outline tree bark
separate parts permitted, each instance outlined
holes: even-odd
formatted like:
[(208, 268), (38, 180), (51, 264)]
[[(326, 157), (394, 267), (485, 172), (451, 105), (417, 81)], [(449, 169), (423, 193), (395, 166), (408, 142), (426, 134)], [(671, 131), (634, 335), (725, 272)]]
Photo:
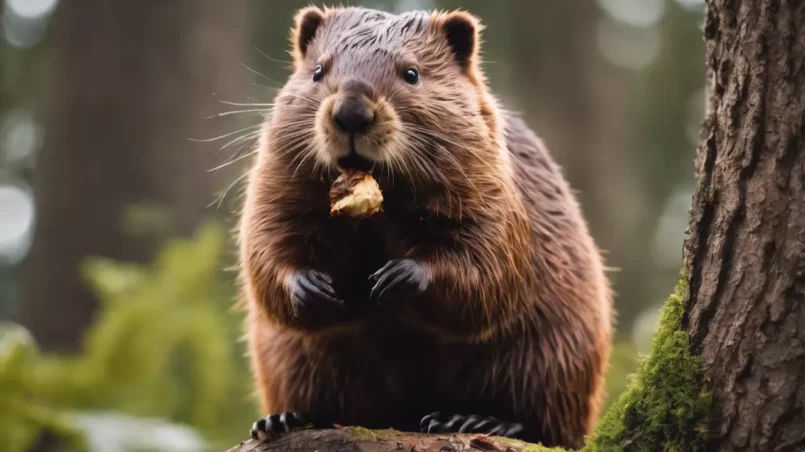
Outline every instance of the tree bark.
[(483, 435), (465, 434), (429, 434), (371, 430), (349, 427), (330, 430), (304, 430), (293, 432), (277, 441), (265, 442), (248, 440), (226, 452), (260, 452), (283, 451), (308, 452), (378, 452), (395, 451), (418, 452), (524, 452), (529, 446), (533, 451), (536, 446), (517, 441), (508, 441)]
[(700, 185), (694, 197), (690, 232), (685, 244), (685, 264), (690, 278), (688, 308), (683, 324), (690, 336), (692, 352), (700, 357), (716, 409), (713, 425), (713, 450), (758, 450), (795, 451), (805, 447), (805, 2), (794, 0), (708, 0), (705, 30), (709, 92), (708, 114), (703, 131), (703, 142), (696, 161)]
[(165, 2), (77, 0), (58, 3), (48, 39), (49, 68), (44, 119), (46, 138), (34, 174), (37, 226), (21, 289), (20, 317), (44, 349), (54, 351), (77, 351), (82, 332), (92, 318), (96, 302), (81, 276), (81, 261), (92, 254), (122, 260), (147, 261), (162, 234), (131, 238), (125, 231), (124, 210), (137, 202), (160, 207), (171, 214), (165, 235), (184, 235), (193, 231), (201, 219), (213, 211), (206, 208), (214, 198), (214, 176), (207, 172), (217, 164), (211, 148), (190, 141), (236, 130), (232, 122), (204, 119), (226, 108), (219, 100), (232, 100), (247, 78), (241, 65), (245, 41), (246, 1), (223, 2), (216, 0), (188, 0)]

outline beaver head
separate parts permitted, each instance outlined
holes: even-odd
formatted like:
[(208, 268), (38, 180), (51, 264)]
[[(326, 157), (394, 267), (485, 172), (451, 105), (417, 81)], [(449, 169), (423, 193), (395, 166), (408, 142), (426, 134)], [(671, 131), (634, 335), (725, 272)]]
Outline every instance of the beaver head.
[(297, 13), (291, 39), (294, 70), (277, 97), (269, 128), (273, 151), (298, 173), (337, 173), (338, 169), (355, 168), (372, 171), (385, 191), (397, 184), (404, 184), (415, 192), (418, 187), (445, 197), (466, 196), (478, 188), (475, 173), (489, 173), (488, 168), (500, 160), (501, 131), (495, 102), (489, 93), (479, 65), (479, 20), (465, 12), (410, 12), (398, 15), (362, 8), (326, 8), (307, 7)]

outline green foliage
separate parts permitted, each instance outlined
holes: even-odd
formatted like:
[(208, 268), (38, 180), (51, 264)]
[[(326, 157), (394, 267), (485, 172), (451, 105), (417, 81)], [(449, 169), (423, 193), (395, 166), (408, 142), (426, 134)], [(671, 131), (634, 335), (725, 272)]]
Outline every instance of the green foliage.
[[(8, 452), (24, 451), (25, 445), (43, 429), (62, 433), (61, 437), (70, 438), (69, 412), (92, 410), (112, 410), (130, 415), (164, 419), (195, 427), (215, 449), (223, 449), (240, 441), (258, 412), (251, 396), (251, 383), (240, 338), (241, 318), (233, 312), (232, 275), (221, 274), (227, 233), (216, 225), (210, 224), (200, 230), (195, 238), (169, 242), (150, 265), (141, 265), (94, 258), (86, 263), (85, 274), (101, 298), (100, 313), (84, 339), (84, 353), (76, 358), (38, 354), (30, 341), (11, 341), (11, 334), (2, 335), (3, 340), (14, 342), (11, 353), (4, 347), (0, 364), (0, 394), (7, 396), (0, 400), (0, 416), (19, 420), (10, 429), (19, 439)], [(64, 413), (56, 424), (53, 413)]]
[(35, 389), (37, 379), (45, 376), (40, 374), (38, 350), (33, 339), (25, 329), (13, 324), (3, 324), (0, 328), (0, 441), (8, 452), (24, 452), (32, 447), (40, 431), (45, 430), (53, 434), (73, 449), (82, 451), (86, 449), (83, 439), (71, 424), (65, 411), (59, 409), (50, 401), (39, 397)]
[(664, 307), (660, 327), (654, 338), (651, 353), (640, 362), (638, 370), (621, 396), (604, 415), (595, 433), (589, 440), (585, 450), (604, 451), (681, 451), (702, 450), (706, 434), (711, 402), (709, 394), (703, 391), (700, 361), (689, 352), (689, 336), (681, 327), (687, 293), (684, 275), (674, 294), (669, 298)]

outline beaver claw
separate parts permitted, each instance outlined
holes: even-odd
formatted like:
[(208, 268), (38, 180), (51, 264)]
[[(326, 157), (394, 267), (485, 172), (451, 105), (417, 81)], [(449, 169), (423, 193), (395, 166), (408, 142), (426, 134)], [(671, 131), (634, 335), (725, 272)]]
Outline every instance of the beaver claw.
[(427, 287), (427, 277), (425, 267), (419, 262), (410, 258), (390, 260), (379, 270), (368, 278), (375, 283), (370, 293), (370, 299), (378, 303), (390, 296), (410, 295), (423, 292)]
[(423, 417), (420, 423), (421, 431), (429, 433), (472, 433), (513, 438), (518, 438), (524, 429), (523, 424), (519, 423), (510, 423), (499, 420), (493, 417), (487, 417), (475, 415), (466, 416), (457, 414), (449, 416), (436, 412)]
[(291, 276), (289, 285), (291, 297), (295, 313), (301, 317), (306, 311), (317, 310), (327, 306), (345, 310), (344, 302), (338, 298), (332, 286), (332, 280), (330, 276), (324, 273), (314, 270), (303, 270), (297, 272)]
[(305, 427), (309, 422), (306, 415), (302, 413), (290, 412), (282, 412), (267, 415), (262, 419), (254, 423), (251, 430), (251, 437), (255, 440), (261, 440), (261, 433), (270, 439), (275, 439), (280, 436), (291, 431)]

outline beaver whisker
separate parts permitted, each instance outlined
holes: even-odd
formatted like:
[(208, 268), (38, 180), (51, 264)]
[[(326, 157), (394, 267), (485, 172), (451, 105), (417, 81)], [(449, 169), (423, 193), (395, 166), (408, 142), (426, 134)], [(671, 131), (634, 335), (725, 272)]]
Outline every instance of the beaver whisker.
[(289, 163), (288, 169), (301, 155), (302, 158), (297, 165), (291, 177), (291, 179), (295, 178), (296, 174), (303, 164), (310, 158), (315, 155), (314, 146), (312, 143), (308, 145), (292, 159), (290, 165)]
[(244, 110), (236, 110), (228, 111), (211, 115), (205, 119), (210, 119), (218, 117), (222, 117), (236, 114), (257, 113), (255, 112), (264, 113), (270, 110), (267, 109), (248, 109)]
[(264, 57), (270, 61), (277, 63), (281, 63), (289, 65), (292, 65), (293, 63), (289, 61), (275, 59), (269, 56), (262, 51), (259, 47), (255, 45), (254, 48)]
[[(291, 133), (286, 133), (278, 134), (277, 140), (281, 141), (286, 140), (290, 138), (294, 138), (303, 135), (313, 135), (313, 132), (305, 128), (304, 129), (304, 124), (299, 124), (299, 129)], [(291, 127), (287, 127), (286, 129), (294, 129), (293, 124)]]
[(286, 171), (290, 169), (290, 166), (294, 164), (299, 157), (305, 152), (307, 151), (307, 148), (313, 146), (307, 142), (308, 140), (301, 138), (294, 142), (288, 144), (288, 149), (280, 153), (275, 154), (279, 157), (284, 159), (286, 157), (294, 153), (294, 156), (291, 160), (286, 167)]
[(448, 137), (446, 133), (436, 134), (434, 130), (422, 127), (416, 124), (410, 123), (405, 123), (405, 127), (409, 128), (417, 132), (425, 137), (449, 144), (451, 144), (460, 147), (465, 147), (465, 144), (458, 141), (454, 139)]
[(240, 182), (248, 176), (249, 172), (246, 171), (234, 181), (229, 185), (226, 188), (222, 194), (218, 196), (215, 200), (206, 206), (208, 208), (212, 206), (217, 203), (216, 208), (220, 208), (225, 198), (228, 194), (231, 189)]
[(234, 106), (256, 106), (271, 107), (275, 106), (275, 103), (243, 103), (220, 100), (219, 101), (219, 102), (227, 105)]
[[(317, 100), (308, 98), (294, 93), (284, 93), (286, 94), (294, 96), (302, 100), (310, 103), (317, 104), (318, 102)], [(280, 88), (274, 87), (269, 86), (257, 83), (252, 83), (251, 86), (255, 86), (276, 92), (280, 91)]]
[[(463, 208), (463, 204), (459, 195), (460, 191), (454, 182), (443, 171), (439, 172), (434, 169), (434, 162), (427, 162), (420, 152), (409, 153), (408, 157), (414, 160), (420, 172), (439, 184), (451, 195), (447, 198), (448, 206), (451, 209), (454, 201), (458, 202), (459, 211)], [(463, 177), (465, 183), (470, 186), (465, 188), (481, 193), (470, 177), (465, 172), (456, 158), (443, 146), (437, 143), (431, 143), (423, 142), (419, 136), (408, 136), (411, 142), (417, 142), (424, 145), (428, 149), (432, 150), (442, 156), (447, 158), (452, 167), (456, 169)]]
[(291, 176), (292, 181), (296, 176), (299, 170), (314, 154), (313, 152), (308, 151), (303, 154), (299, 154), (304, 156), (299, 162)]
[(283, 145), (288, 143), (299, 144), (300, 141), (308, 140), (312, 140), (313, 136), (309, 133), (305, 132), (296, 132), (293, 134), (288, 134), (288, 135), (276, 140), (276, 142)]
[(298, 154), (303, 151), (304, 151), (306, 147), (311, 147), (316, 146), (312, 143), (310, 132), (305, 134), (299, 134), (296, 138), (285, 144), (286, 149), (282, 151), (275, 154), (281, 158), (286, 157), (291, 154)]
[(416, 174), (424, 174), (427, 178), (432, 180), (443, 181), (449, 184), (449, 182), (440, 175), (428, 164), (429, 162), (424, 161), (424, 158), (417, 153), (412, 153), (409, 157), (415, 166), (420, 172)]
[(391, 152), (387, 161), (388, 170), (391, 181), (391, 185), (394, 186), (395, 184), (395, 174), (399, 171), (401, 171), (401, 165), (399, 161), (399, 157), (398, 152)]
[(253, 125), (234, 131), (223, 134), (213, 138), (205, 139), (198, 139), (188, 138), (189, 141), (198, 142), (213, 142), (233, 135), (253, 129), (262, 127), (262, 123)]
[(247, 141), (250, 139), (257, 137), (262, 133), (261, 129), (256, 131), (252, 132), (241, 135), (233, 139), (222, 146), (214, 153), (219, 154), (225, 149), (230, 146), (240, 141)]
[(251, 86), (254, 86), (263, 88), (275, 91), (279, 91), (280, 89), (281, 88), (273, 87), (256, 83), (252, 83)]
[(288, 148), (280, 152), (275, 152), (275, 156), (276, 155), (283, 158), (288, 156), (294, 154), (298, 153), (298, 149), (302, 149), (307, 146), (315, 146), (315, 143), (308, 144), (307, 142), (312, 140), (310, 136), (300, 135), (292, 140), (280, 142)]
[(315, 121), (316, 113), (306, 113), (304, 114), (300, 114), (299, 117), (292, 121), (283, 124), (282, 126), (284, 130), (296, 128), (306, 128), (310, 127), (311, 122)]
[[(412, 191), (416, 194), (417, 188), (416, 184), (418, 180), (417, 174), (412, 172), (408, 162), (413, 163), (415, 167), (419, 167), (418, 163), (416, 160), (418, 152), (412, 152), (394, 152), (395, 161), (399, 164), (400, 172), (411, 184)], [(415, 147), (413, 140), (410, 140), (410, 137), (403, 134), (403, 137), (407, 139), (407, 148), (411, 148)], [(424, 189), (424, 183), (422, 188)]]
[(243, 155), (248, 152), (256, 151), (257, 146), (256, 145), (258, 136), (255, 136), (243, 142), (232, 155), (228, 157), (224, 164), (227, 165), (232, 163), (232, 162), (241, 160)]
[(317, 107), (312, 105), (311, 105), (309, 110), (299, 111), (295, 116), (294, 120), (288, 123), (291, 124), (303, 124), (315, 118), (317, 113)]
[[(409, 139), (420, 144), (444, 157), (448, 158), (453, 165), (460, 171), (465, 178), (469, 179), (468, 175), (462, 169), (459, 161), (440, 143), (433, 141), (426, 141), (427, 137), (415, 135), (408, 135), (406, 134)], [(440, 178), (446, 180), (445, 176), (441, 174)]]
[[(417, 182), (421, 183), (423, 190), (427, 182), (435, 182), (444, 188), (447, 192), (451, 194), (447, 200), (449, 208), (452, 208), (452, 204), (455, 199), (459, 199), (459, 209), (461, 205), (460, 197), (456, 195), (457, 189), (454, 183), (442, 173), (436, 170), (434, 163), (425, 159), (424, 152), (406, 152), (404, 153), (394, 152), (395, 160), (399, 161), (404, 168), (405, 174), (410, 181), (412, 190), (416, 197), (417, 189)], [(423, 144), (418, 137), (403, 133), (405, 148), (416, 150)], [(418, 172), (412, 172), (408, 164), (410, 162)], [(426, 144), (425, 148), (432, 147)]]
[(313, 165), (313, 167), (311, 172), (314, 178), (316, 178), (317, 173), (322, 178), (325, 174), (325, 170), (327, 170), (327, 168), (324, 164), (320, 159), (315, 159)]
[(389, 182), (393, 187), (394, 185), (393, 172), (390, 170), (388, 162), (383, 162), (380, 164), (379, 175), (375, 178), (379, 180), (387, 178), (391, 180)]
[[(278, 87), (273, 87), (257, 83), (252, 83), (251, 86), (254, 86), (263, 88), (274, 91), (279, 91), (282, 89)], [(317, 101), (313, 99), (307, 98), (303, 96), (293, 93), (284, 93), (286, 94), (295, 96), (300, 99), (313, 103), (317, 103)]]
[[(435, 142), (442, 141), (447, 144), (451, 144), (464, 150), (465, 151), (473, 152), (473, 149), (469, 149), (460, 143), (445, 136), (434, 135), (431, 130), (423, 129), (420, 130), (417, 125), (409, 125), (408, 128), (421, 134), (423, 136), (416, 136), (420, 139), (429, 139)], [(484, 165), (487, 169), (496, 170), (495, 166), (492, 162), (482, 158), (483, 159), (479, 159), (479, 163)], [(455, 165), (461, 169), (461, 165), (449, 151), (449, 149), (444, 149), (445, 151), (444, 155), (454, 161)]]
[(305, 97), (295, 93), (289, 93), (291, 92), (285, 94), (291, 95), (297, 98), (310, 103), (314, 104), (318, 104), (319, 102), (317, 100)]
[[(279, 90), (282, 88), (282, 84), (272, 79), (257, 71), (242, 63), (241, 63), (246, 69), (266, 80), (279, 86), (276, 87), (266, 87), (266, 88), (275, 90)], [(300, 95), (293, 93), (288, 92), (287, 94), (293, 95), (301, 99), (306, 100), (311, 102), (315, 102), (314, 100), (306, 98)], [(262, 85), (257, 85), (260, 86)]]
[[(435, 107), (433, 111), (418, 111), (408, 107), (404, 107), (399, 110), (400, 113), (408, 113), (412, 116), (422, 119), (425, 123), (424, 125), (437, 130), (442, 126), (443, 121), (439, 115), (445, 115), (453, 117), (459, 113), (448, 109)], [(463, 118), (455, 118), (456, 123), (450, 125), (459, 127), (471, 127), (475, 124), (471, 121)]]
[(404, 126), (411, 129), (421, 133), (423, 135), (430, 138), (437, 139), (455, 144), (460, 144), (460, 142), (454, 139), (450, 138), (447, 134), (442, 132), (438, 129), (428, 128), (415, 123), (404, 123)]
[(252, 155), (257, 154), (260, 150), (255, 148), (248, 152), (242, 152), (247, 148), (244, 144), (233, 156), (228, 159), (223, 163), (211, 169), (207, 170), (208, 173), (211, 173), (227, 167), (247, 158)]
[(218, 170), (222, 169), (233, 164), (237, 162), (245, 159), (252, 155), (259, 153), (259, 149), (255, 149), (251, 151), (238, 156), (235, 158), (230, 159), (224, 163), (217, 166), (207, 171), (208, 172), (214, 172)]
[(241, 63), (242, 66), (254, 74), (268, 81), (277, 85), (276, 89), (281, 89), (283, 84), (274, 80), (269, 77), (250, 67), (244, 63)]

